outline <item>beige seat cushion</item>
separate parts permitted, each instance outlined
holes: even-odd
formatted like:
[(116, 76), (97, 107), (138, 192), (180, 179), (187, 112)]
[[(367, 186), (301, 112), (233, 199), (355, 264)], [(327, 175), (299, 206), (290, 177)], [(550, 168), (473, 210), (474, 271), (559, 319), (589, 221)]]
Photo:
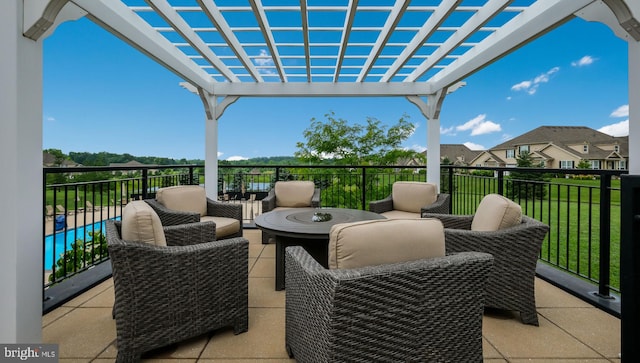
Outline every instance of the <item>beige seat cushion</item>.
[(425, 218), (423, 219), (407, 219), (377, 220), (349, 223), (337, 224), (331, 227), (329, 245), (329, 269), (345, 269), (409, 261), (445, 255), (445, 241), (443, 224), (437, 219)]
[(311, 181), (280, 181), (275, 183), (274, 190), (276, 201), (276, 207), (311, 207), (313, 195), (315, 190), (315, 184)]
[(521, 223), (522, 217), (521, 206), (507, 198), (498, 194), (487, 194), (481, 201), (474, 216), (471, 226), (471, 230), (476, 231), (494, 231), (515, 226)]
[(208, 221), (214, 221), (216, 225), (216, 239), (221, 239), (225, 237), (236, 233), (240, 231), (240, 221), (236, 219), (224, 217), (206, 216), (201, 217), (201, 222)]
[(163, 228), (158, 215), (146, 202), (139, 200), (130, 202), (123, 208), (122, 215), (122, 224), (121, 229), (122, 235), (122, 239), (126, 241), (135, 241), (148, 243), (159, 246), (166, 246), (167, 244)]
[(380, 213), (380, 214), (388, 219), (406, 219), (421, 218), (421, 213), (417, 213), (409, 212), (398, 210), (391, 210), (391, 211)]
[(392, 191), (393, 209), (407, 212), (420, 213), (422, 207), (435, 203), (437, 200), (437, 187), (435, 184), (420, 182), (393, 182)]
[(186, 186), (174, 186), (159, 189), (156, 194), (156, 200), (169, 209), (186, 212), (193, 212), (198, 213), (202, 216), (207, 215), (207, 202), (205, 189), (199, 186), (193, 185), (188, 185)]

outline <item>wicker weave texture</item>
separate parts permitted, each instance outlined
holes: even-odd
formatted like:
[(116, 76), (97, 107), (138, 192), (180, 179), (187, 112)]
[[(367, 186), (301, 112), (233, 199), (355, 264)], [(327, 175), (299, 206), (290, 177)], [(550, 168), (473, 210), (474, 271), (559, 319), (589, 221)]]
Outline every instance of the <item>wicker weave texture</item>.
[[(218, 241), (202, 240), (211, 236), (212, 221), (171, 227), (172, 231), (167, 234), (168, 247), (159, 247), (144, 243), (124, 241), (120, 238), (119, 222), (107, 221), (106, 228), (110, 257), (112, 266), (115, 295), (114, 311), (117, 334), (118, 362), (138, 361), (143, 352), (196, 336), (221, 327), (232, 326), (237, 334), (248, 330), (248, 241), (242, 237)], [(181, 235), (182, 239), (176, 242), (174, 235)]]
[[(155, 210), (164, 226), (170, 226), (196, 222), (200, 222), (200, 214), (196, 212), (186, 212), (169, 209), (154, 199), (146, 199), (145, 201)], [(207, 198), (207, 215), (211, 216), (232, 218), (238, 220), (240, 224), (240, 228), (237, 233), (223, 237), (225, 238), (242, 237), (243, 232), (242, 204), (226, 203), (220, 202)]]
[[(262, 214), (273, 210), (276, 208), (276, 202), (275, 189), (272, 188), (268, 193), (266, 197), (262, 199)], [(319, 208), (321, 205), (321, 191), (319, 188), (315, 188), (311, 203), (311, 208)], [(262, 232), (262, 244), (268, 244), (270, 238), (275, 236)]]
[[(440, 193), (442, 194), (438, 194), (437, 201), (427, 206), (423, 206), (421, 209), (421, 214), (428, 213), (442, 213), (446, 214), (450, 213), (450, 194)], [(369, 211), (377, 213), (382, 213), (387, 212), (393, 210), (393, 205), (392, 196), (390, 195), (382, 200), (372, 201), (369, 204)]]
[(538, 320), (535, 299), (535, 272), (542, 242), (549, 230), (548, 225), (529, 217), (523, 215), (521, 225), (493, 232), (470, 231), (473, 216), (463, 216), (432, 214), (425, 214), (426, 217), (439, 218), (443, 223), (445, 230), (446, 252), (479, 251), (489, 253), (493, 255), (495, 259), (494, 268), (489, 277), (487, 287), (486, 306), (501, 309), (519, 311), (523, 323), (538, 326)]
[(445, 257), (349, 270), (328, 270), (323, 268), (302, 247), (288, 247), (286, 253), (286, 340), (288, 352), (299, 362), (482, 362), (482, 323), (484, 287), (493, 259), (489, 254), (474, 252), (454, 254)]

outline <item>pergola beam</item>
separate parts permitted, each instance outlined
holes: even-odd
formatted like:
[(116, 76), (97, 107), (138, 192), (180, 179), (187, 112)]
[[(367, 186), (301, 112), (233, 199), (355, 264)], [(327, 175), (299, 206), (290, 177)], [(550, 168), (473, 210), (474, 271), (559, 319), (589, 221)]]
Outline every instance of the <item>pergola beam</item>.
[(345, 19), (344, 29), (342, 31), (341, 41), (338, 53), (338, 56), (333, 78), (336, 83), (339, 79), (340, 73), (345, 56), (346, 51), (349, 40), (350, 35), (356, 13), (356, 9), (358, 5), (358, 0), (350, 0), (349, 3), (347, 13)]
[(456, 7), (462, 0), (445, 0), (438, 6), (402, 52), (381, 79), (382, 82), (387, 82), (392, 79), (409, 60), (424, 44), (429, 38), (438, 28), (446, 18)]
[(214, 85), (211, 93), (220, 96), (246, 96), (269, 97), (315, 97), (352, 96), (356, 97), (365, 96), (394, 96), (425, 95), (433, 93), (433, 89), (429, 84), (422, 82), (387, 83), (373, 82), (341, 83), (334, 83), (330, 82), (316, 83), (299, 82), (291, 83), (237, 83), (219, 82)]
[(200, 5), (213, 24), (217, 27), (219, 33), (225, 40), (236, 55), (238, 59), (257, 82), (263, 82), (263, 79), (239, 41), (236, 37), (218, 8), (210, 1), (197, 0)]
[(212, 90), (213, 81), (210, 75), (199, 67), (189, 58), (132, 11), (123, 3), (119, 1), (101, 0), (70, 0), (76, 5), (88, 13), (87, 17), (159, 63), (179, 76), (193, 84), (208, 91)]
[(257, 20), (270, 52), (270, 54), (282, 82), (287, 82), (287, 76), (284, 70), (281, 58), (280, 57), (272, 31), (268, 22), (264, 8), (261, 3), (261, 0), (250, 0), (251, 7), (256, 15)]
[(434, 89), (440, 89), (461, 80), (498, 59), (514, 51), (527, 42), (570, 19), (574, 13), (596, 0), (539, 0), (515, 17), (502, 27), (486, 38), (475, 47), (459, 57), (456, 61), (445, 68), (432, 77), (429, 82)]

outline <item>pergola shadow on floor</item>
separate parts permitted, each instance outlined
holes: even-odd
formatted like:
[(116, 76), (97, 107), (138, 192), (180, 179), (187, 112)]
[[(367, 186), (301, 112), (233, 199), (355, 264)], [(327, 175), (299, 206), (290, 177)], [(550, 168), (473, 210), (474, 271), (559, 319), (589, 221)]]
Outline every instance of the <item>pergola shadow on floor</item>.
[[(484, 360), (489, 362), (619, 362), (621, 335), (620, 320), (537, 278), (536, 283), (536, 299), (540, 323), (539, 327), (521, 324), (516, 313), (501, 311), (486, 311), (483, 323)], [(145, 355), (147, 360), (191, 362), (284, 362), (289, 361), (285, 348), (285, 291), (274, 291), (275, 261), (275, 245), (262, 245), (261, 240), (261, 231), (253, 229), (245, 229), (244, 234), (250, 240), (249, 255), (249, 331), (235, 336), (231, 328), (221, 329)], [(43, 316), (43, 343), (59, 344), (60, 361), (87, 362), (113, 361), (117, 355), (115, 322), (111, 315), (114, 298), (113, 283), (110, 279)]]

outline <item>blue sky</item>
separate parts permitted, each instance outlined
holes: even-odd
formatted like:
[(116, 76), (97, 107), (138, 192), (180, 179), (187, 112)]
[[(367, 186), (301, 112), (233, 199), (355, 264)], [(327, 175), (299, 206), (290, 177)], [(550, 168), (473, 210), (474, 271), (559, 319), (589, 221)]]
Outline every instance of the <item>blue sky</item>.
[[(204, 159), (204, 109), (198, 97), (179, 86), (181, 79), (87, 19), (62, 24), (44, 43), (43, 148), (57, 148), (65, 152), (106, 152), (175, 158)], [(445, 98), (441, 114), (441, 143), (466, 144), (473, 149), (487, 149), (542, 125), (587, 126), (617, 136), (628, 135), (627, 44), (603, 24), (574, 19), (467, 78), (467, 85)], [(402, 146), (419, 150), (426, 148), (426, 121), (417, 108), (404, 98), (301, 98), (242, 98), (230, 106), (219, 120), (219, 158), (226, 160), (264, 156), (292, 156), (312, 118), (321, 119), (329, 112), (350, 122), (364, 124), (367, 117), (376, 118), (386, 125), (394, 124), (404, 115), (417, 126), (416, 133)]]

